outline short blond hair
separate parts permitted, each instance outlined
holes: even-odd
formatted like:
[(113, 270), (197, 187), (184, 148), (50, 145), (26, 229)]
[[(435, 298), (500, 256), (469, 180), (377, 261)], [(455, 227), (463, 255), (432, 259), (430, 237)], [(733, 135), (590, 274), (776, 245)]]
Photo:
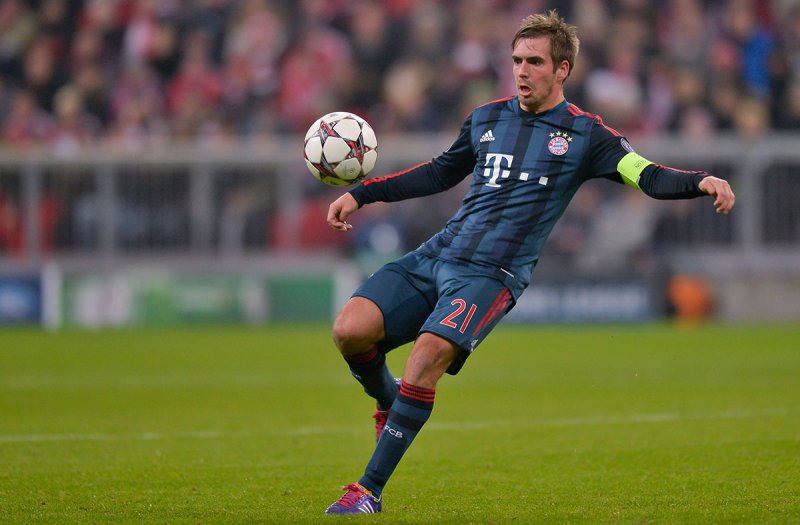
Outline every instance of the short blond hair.
[(551, 56), (555, 69), (563, 60), (567, 60), (571, 74), (580, 46), (576, 26), (568, 24), (558, 13), (554, 8), (545, 14), (533, 14), (524, 18), (521, 25), (515, 34), (511, 46), (513, 51), (520, 39), (545, 36), (549, 37), (551, 45)]

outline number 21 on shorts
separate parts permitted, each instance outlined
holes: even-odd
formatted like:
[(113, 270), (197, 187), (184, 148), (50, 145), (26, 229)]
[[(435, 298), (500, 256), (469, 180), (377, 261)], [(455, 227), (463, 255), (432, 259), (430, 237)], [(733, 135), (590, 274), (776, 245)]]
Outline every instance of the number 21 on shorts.
[(461, 299), (454, 299), (450, 304), (456, 307), (454, 311), (442, 320), (440, 324), (453, 328), (458, 328), (460, 333), (464, 333), (472, 318), (477, 308), (475, 304), (471, 305), (460, 327), (458, 325), (454, 320), (462, 314), (466, 310), (467, 306), (466, 302)]

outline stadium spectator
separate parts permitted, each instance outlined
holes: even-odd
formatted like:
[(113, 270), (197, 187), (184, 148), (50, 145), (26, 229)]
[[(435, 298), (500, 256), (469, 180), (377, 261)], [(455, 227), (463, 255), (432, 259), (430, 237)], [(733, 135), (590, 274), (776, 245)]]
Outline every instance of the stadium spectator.
[(111, 145), (129, 151), (139, 150), (169, 136), (169, 130), (165, 116), (165, 100), (158, 77), (146, 64), (128, 67), (122, 72), (113, 87), (111, 95), (111, 107), (112, 123), (107, 137)]
[[(288, 21), (269, 3), (264, 0), (246, 0), (233, 13), (224, 40), (224, 53), (223, 58), (230, 72), (234, 73), (233, 82), (238, 92), (234, 94), (232, 89), (224, 88), (227, 93), (226, 97), (233, 111), (240, 109), (251, 99), (263, 99), (274, 95), (278, 89), (280, 77), (280, 60), (289, 45)], [(226, 83), (231, 82), (231, 77), (226, 75)]]
[(32, 43), (25, 52), (23, 63), (22, 83), (35, 97), (38, 105), (48, 111), (53, 111), (55, 94), (61, 86), (65, 84), (68, 79), (66, 72), (62, 66), (64, 57), (60, 55), (57, 41), (48, 36), (39, 36)]
[(48, 139), (48, 145), (54, 153), (61, 155), (68, 155), (72, 156), (80, 152), (81, 148), (95, 144), (100, 135), (100, 124), (99, 120), (86, 111), (82, 92), (75, 85), (67, 85), (60, 88), (55, 97), (54, 108), (56, 118)]
[(747, 96), (738, 101), (738, 110), (735, 115), (734, 122), (734, 129), (739, 136), (750, 140), (754, 140), (760, 137), (768, 131), (770, 126), (769, 114), (767, 106), (760, 98), (753, 96)]
[(194, 31), (184, 42), (181, 64), (175, 76), (170, 79), (166, 86), (167, 98), (167, 107), (170, 117), (172, 135), (182, 141), (198, 136), (206, 123), (215, 117), (215, 109), (222, 98), (223, 88), (223, 79), (212, 58), (211, 39), (202, 31)]
[(430, 118), (435, 117), (426, 96), (432, 86), (436, 72), (427, 64), (419, 60), (409, 58), (395, 63), (385, 76), (384, 81), (384, 98), (386, 105), (385, 111), (379, 121), (378, 130), (385, 131), (423, 131), (431, 128)]
[(742, 79), (754, 95), (765, 98), (769, 95), (771, 87), (771, 78), (770, 63), (775, 46), (775, 36), (769, 26), (760, 19), (757, 11), (759, 4), (754, 0), (729, 0), (725, 5), (723, 20), (725, 37), (731, 39), (738, 51)]
[(719, 131), (729, 131), (733, 129), (735, 117), (738, 110), (738, 105), (741, 98), (743, 90), (737, 82), (735, 78), (727, 77), (719, 77), (713, 81), (709, 87), (709, 92), (713, 94), (709, 105), (704, 107), (708, 107), (714, 115), (715, 129)]
[(16, 92), (12, 97), (9, 110), (5, 117), (2, 128), (2, 136), (5, 143), (17, 148), (24, 149), (44, 144), (51, 132), (53, 125), (53, 117), (39, 106), (33, 93), (25, 88)]
[(348, 13), (346, 24), (347, 32), (351, 39), (353, 58), (351, 66), (339, 86), (345, 90), (341, 95), (344, 106), (350, 108), (360, 114), (368, 115), (370, 108), (381, 102), (380, 85), (388, 67), (396, 60), (399, 49), (395, 44), (398, 40), (397, 28), (393, 23), (387, 10), (382, 7), (381, 3), (373, 0), (359, 0)]
[(642, 60), (640, 48), (633, 45), (616, 36), (608, 46), (607, 66), (594, 69), (585, 80), (585, 92), (587, 96), (587, 102), (592, 108), (611, 122), (634, 133), (644, 127), (644, 97), (643, 88), (638, 76)]
[(707, 90), (705, 81), (701, 73), (692, 67), (684, 65), (674, 67), (671, 74), (672, 80), (673, 106), (671, 112), (671, 118), (668, 122), (668, 129), (673, 131), (677, 130), (685, 112), (690, 111), (694, 108), (705, 106), (705, 102), (707, 98)]
[(303, 29), (295, 45), (289, 49), (284, 59), (277, 99), (280, 114), (287, 129), (294, 131), (305, 130), (316, 118), (336, 107), (340, 107), (334, 95), (347, 80), (347, 75), (354, 71), (348, 67), (352, 57), (351, 46), (345, 35), (334, 29), (318, 26)]
[(33, 10), (20, 0), (7, 0), (0, 3), (0, 70), (5, 80), (13, 80), (21, 74), (21, 67), (22, 57), (32, 41), (38, 36), (38, 21), (37, 16)]
[(99, 122), (100, 128), (98, 131), (101, 135), (107, 133), (110, 116), (110, 87), (102, 68), (98, 63), (93, 62), (89, 62), (76, 67), (73, 84), (80, 93), (82, 98), (85, 110)]
[(705, 69), (708, 64), (709, 51), (712, 45), (713, 33), (709, 31), (710, 14), (703, 11), (701, 0), (670, 0), (664, 8), (658, 10), (656, 26), (658, 38), (658, 45), (662, 55), (669, 63), (681, 65), (699, 70)]

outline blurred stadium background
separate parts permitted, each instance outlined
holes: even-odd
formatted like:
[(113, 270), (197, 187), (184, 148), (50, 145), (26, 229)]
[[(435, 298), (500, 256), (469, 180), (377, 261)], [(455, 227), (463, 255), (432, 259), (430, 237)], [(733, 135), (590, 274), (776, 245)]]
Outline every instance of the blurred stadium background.
[(272, 0), (3, 0), (0, 13), (0, 324), (95, 327), (326, 320), (364, 275), (436, 232), (461, 201), (459, 190), (403, 203), (369, 206), (353, 218), (357, 228), (348, 236), (329, 231), (324, 220), (328, 203), (341, 192), (313, 180), (302, 161), (302, 134), (317, 117), (332, 110), (356, 111), (377, 129), (380, 154), (375, 174), (385, 174), (431, 158), (449, 145), (464, 117), (476, 104), (513, 93), (509, 54), (510, 39), (523, 16), (553, 6), (579, 27), (582, 46), (576, 69), (566, 84), (567, 98), (624, 132), (639, 151), (652, 160), (682, 168), (704, 168), (730, 180), (739, 199), (730, 217), (716, 217), (708, 201), (658, 202), (604, 181), (583, 187), (550, 239), (533, 285), (509, 318), (518, 322), (637, 322), (667, 317), (751, 321), (800, 319), (800, 41), (800, 4), (792, 0), (582, 0), (578, 1)]

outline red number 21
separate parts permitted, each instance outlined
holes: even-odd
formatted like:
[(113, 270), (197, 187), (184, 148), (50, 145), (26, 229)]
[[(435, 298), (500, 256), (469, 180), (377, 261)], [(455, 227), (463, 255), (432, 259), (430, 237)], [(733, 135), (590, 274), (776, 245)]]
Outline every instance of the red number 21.
[[(456, 328), (457, 324), (453, 320), (461, 314), (466, 308), (466, 302), (461, 299), (454, 299), (450, 304), (456, 306), (456, 309), (439, 323), (452, 328)], [(459, 330), (462, 333), (464, 333), (477, 308), (476, 304), (472, 304)]]

